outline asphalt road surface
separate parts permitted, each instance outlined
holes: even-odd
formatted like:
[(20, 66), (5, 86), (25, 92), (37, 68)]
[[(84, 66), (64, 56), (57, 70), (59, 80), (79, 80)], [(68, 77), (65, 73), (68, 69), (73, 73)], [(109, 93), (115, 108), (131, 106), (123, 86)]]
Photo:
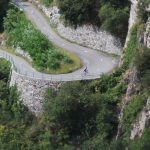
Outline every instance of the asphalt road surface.
[[(58, 75), (52, 74), (47, 74), (41, 73), (37, 71), (28, 63), (23, 59), (19, 57), (9, 53), (2, 50), (0, 50), (0, 56), (6, 58), (12, 62), (13, 62), (17, 72), (23, 75), (33, 78), (48, 80), (59, 81), (71, 81), (76, 80), (93, 79), (100, 78), (100, 74), (111, 72), (116, 65), (117, 67), (118, 61), (118, 59), (111, 56), (92, 49), (81, 46), (78, 45), (70, 42), (62, 38), (54, 32), (50, 25), (48, 21), (39, 10), (34, 7), (33, 5), (28, 2), (18, 2), (19, 7), (24, 11), (32, 22), (33, 22), (37, 29), (39, 29), (42, 33), (46, 35), (48, 39), (56, 45), (68, 51), (73, 52), (82, 60), (83, 64), (83, 68), (81, 68), (71, 73), (65, 74), (56, 74)], [(83, 70), (87, 65), (88, 71), (88, 73), (84, 74)]]

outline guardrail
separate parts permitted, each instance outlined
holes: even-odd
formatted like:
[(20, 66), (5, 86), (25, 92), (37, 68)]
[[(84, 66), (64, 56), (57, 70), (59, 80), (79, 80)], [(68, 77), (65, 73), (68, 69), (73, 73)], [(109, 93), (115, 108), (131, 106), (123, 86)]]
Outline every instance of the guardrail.
[(16, 72), (16, 74), (20, 75), (20, 76), (36, 80), (53, 81), (69, 81), (84, 80), (88, 80), (93, 79), (100, 78), (100, 76), (101, 75), (97, 74), (84, 73), (82, 70), (81, 73), (77, 74), (72, 73), (64, 74), (47, 74), (36, 71), (24, 71), (24, 69), (19, 69), (15, 63), (15, 62), (12, 56), (6, 52), (2, 51), (1, 53), (0, 51), (0, 57), (4, 58), (10, 62), (12, 66), (11, 69)]

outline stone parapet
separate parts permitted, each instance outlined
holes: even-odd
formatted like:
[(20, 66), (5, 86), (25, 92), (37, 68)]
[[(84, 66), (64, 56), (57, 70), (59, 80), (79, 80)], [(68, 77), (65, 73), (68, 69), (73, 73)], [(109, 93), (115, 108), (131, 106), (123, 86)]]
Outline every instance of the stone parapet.
[(10, 85), (11, 86), (16, 85), (20, 93), (20, 97), (24, 105), (28, 107), (31, 112), (37, 116), (41, 113), (43, 109), (42, 108), (44, 100), (44, 95), (46, 91), (47, 88), (49, 88), (57, 89), (61, 86), (63, 82), (57, 81), (44, 80), (31, 78), (21, 75), (17, 73), (13, 70), (12, 71)]

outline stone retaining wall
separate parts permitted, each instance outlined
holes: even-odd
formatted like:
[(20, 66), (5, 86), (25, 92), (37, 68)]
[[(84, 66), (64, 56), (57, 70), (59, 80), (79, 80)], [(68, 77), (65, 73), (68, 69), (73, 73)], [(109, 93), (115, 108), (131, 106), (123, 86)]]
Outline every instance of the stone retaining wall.
[(87, 25), (79, 26), (75, 29), (75, 28), (69, 26), (65, 26), (63, 22), (59, 19), (60, 17), (59, 10), (56, 6), (50, 7), (52, 8), (47, 8), (43, 5), (38, 2), (39, 1), (34, 0), (35, 4), (50, 18), (50, 22), (56, 27), (56, 31), (57, 31), (59, 35), (67, 39), (68, 40), (84, 46), (94, 49), (110, 53), (119, 54), (120, 56), (122, 49), (121, 43), (119, 39), (106, 32), (101, 31), (96, 27), (91, 25)]
[(138, 5), (138, 0), (129, 0), (131, 1), (130, 16), (129, 20), (128, 33), (126, 39), (125, 45), (124, 48), (128, 47), (127, 46), (127, 44), (130, 39), (130, 37), (131, 31), (137, 20)]
[(34, 79), (27, 77), (21, 75), (17, 73), (13, 70), (12, 71), (11, 79), (10, 84), (10, 86), (16, 85), (20, 93), (20, 97), (24, 105), (28, 107), (30, 111), (36, 115), (36, 116), (40, 114), (42, 111), (42, 107), (44, 99), (43, 100), (46, 89), (50, 87), (55, 89), (59, 88), (62, 84), (64, 82), (50, 81), (42, 80), (38, 79)]

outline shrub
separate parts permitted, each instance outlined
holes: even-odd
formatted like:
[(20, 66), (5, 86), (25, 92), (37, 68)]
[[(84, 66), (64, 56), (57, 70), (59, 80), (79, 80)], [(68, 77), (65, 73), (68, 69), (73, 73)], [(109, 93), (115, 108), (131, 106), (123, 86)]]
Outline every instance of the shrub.
[(10, 66), (11, 66), (9, 62), (4, 59), (0, 58), (0, 65), (1, 63), (0, 68), (0, 80), (2, 80), (7, 81), (9, 77), (10, 70)]
[(53, 0), (42, 0), (40, 1), (48, 7), (48, 5), (49, 7), (51, 3), (52, 5)]
[(128, 131), (130, 131), (131, 127), (132, 127), (132, 123), (134, 122), (138, 115), (141, 111), (145, 105), (147, 101), (147, 96), (146, 96), (143, 94), (139, 95), (134, 96), (130, 103), (128, 105), (124, 112), (123, 120), (123, 124), (124, 128)]

